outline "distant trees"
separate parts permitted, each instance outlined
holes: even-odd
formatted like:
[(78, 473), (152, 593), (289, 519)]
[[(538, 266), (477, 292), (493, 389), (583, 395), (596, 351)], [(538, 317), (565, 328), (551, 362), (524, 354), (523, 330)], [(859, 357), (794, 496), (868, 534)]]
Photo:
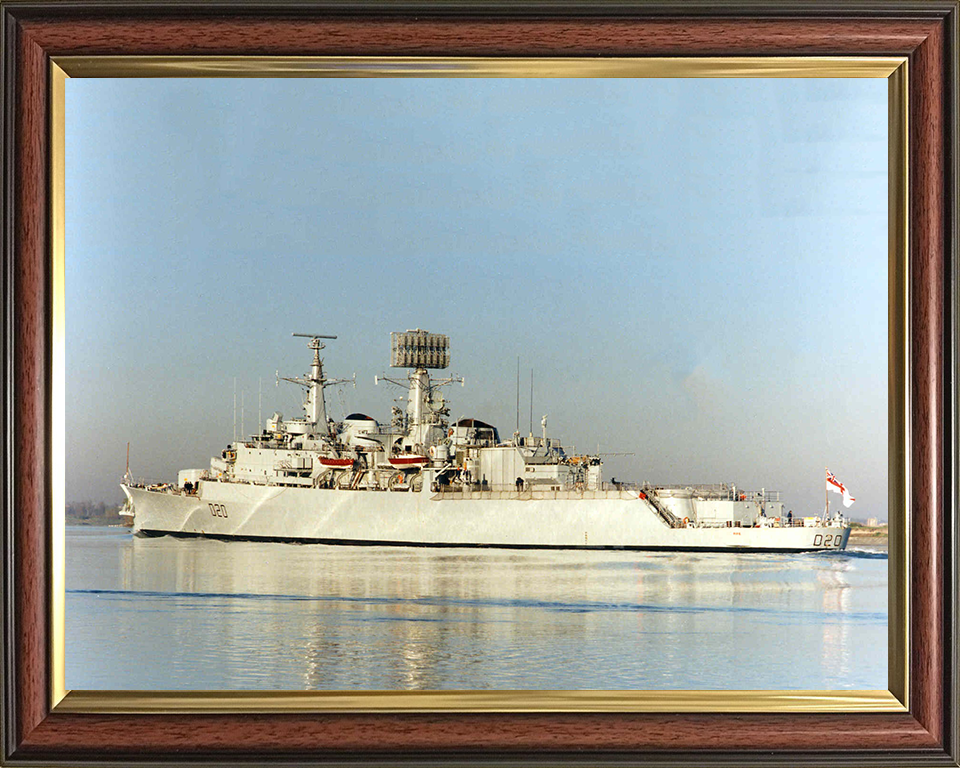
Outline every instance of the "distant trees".
[(66, 507), (66, 522), (70, 524), (93, 525), (116, 525), (122, 522), (119, 512), (121, 505), (102, 502), (83, 501), (81, 502), (67, 502)]

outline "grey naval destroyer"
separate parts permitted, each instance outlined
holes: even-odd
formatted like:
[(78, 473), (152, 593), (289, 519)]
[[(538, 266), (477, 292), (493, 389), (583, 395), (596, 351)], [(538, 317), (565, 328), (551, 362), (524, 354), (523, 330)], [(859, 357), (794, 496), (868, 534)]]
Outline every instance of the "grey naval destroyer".
[(283, 378), (304, 388), (304, 415), (287, 420), (277, 412), (253, 435), (231, 442), (206, 468), (180, 470), (177, 483), (133, 483), (128, 472), (121, 486), (128, 499), (122, 513), (132, 516), (136, 534), (361, 545), (729, 551), (734, 550), (809, 551), (845, 549), (851, 529), (841, 515), (794, 519), (785, 515), (779, 492), (744, 490), (732, 484), (677, 486), (604, 482), (601, 455), (569, 454), (556, 438), (547, 436), (545, 416), (541, 434), (502, 439), (496, 427), (475, 418), (449, 419), (450, 410), (440, 390), (460, 378), (432, 379), (430, 371), (449, 367), (449, 337), (418, 330), (392, 334), (391, 367), (407, 369), (406, 379), (385, 379), (407, 388), (405, 408), (394, 405), (389, 425), (361, 413), (351, 413), (338, 423), (328, 417), (323, 390), (344, 381), (326, 378), (320, 352), (331, 335), (303, 334), (313, 355), (310, 371), (302, 377)]

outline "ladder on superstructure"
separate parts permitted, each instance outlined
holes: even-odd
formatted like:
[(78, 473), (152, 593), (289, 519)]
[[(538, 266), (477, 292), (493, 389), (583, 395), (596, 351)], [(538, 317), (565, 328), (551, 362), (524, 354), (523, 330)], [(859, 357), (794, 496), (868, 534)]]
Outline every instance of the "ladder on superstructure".
[(682, 527), (681, 522), (662, 502), (659, 498), (654, 487), (648, 485), (644, 485), (642, 490), (646, 496), (646, 500), (651, 504), (661, 518), (668, 526), (673, 528)]

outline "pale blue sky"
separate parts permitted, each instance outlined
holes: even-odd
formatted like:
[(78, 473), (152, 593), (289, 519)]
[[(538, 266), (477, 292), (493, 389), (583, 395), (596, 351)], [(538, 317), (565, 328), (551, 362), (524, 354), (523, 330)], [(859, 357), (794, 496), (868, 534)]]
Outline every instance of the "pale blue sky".
[(67, 499), (117, 500), (128, 439), (135, 476), (170, 480), (181, 467), (203, 467), (233, 437), (233, 377), (245, 395), (247, 432), (256, 429), (258, 378), (263, 377), (263, 414), (299, 412), (299, 392), (291, 385), (274, 386), (274, 373), (302, 375), (310, 360), (302, 340), (289, 338), (292, 331), (338, 334), (324, 355), (330, 376), (357, 376), (357, 387), (327, 394), (332, 416), (359, 409), (386, 420), (396, 389), (373, 385), (374, 374), (389, 373), (389, 332), (417, 327), (451, 335), (453, 365), (468, 383), (447, 391), (453, 416), (482, 417), (508, 436), (516, 426), (516, 364), (521, 355), (521, 429), (529, 428), (529, 369), (535, 368), (534, 422), (549, 413), (549, 433), (582, 450), (636, 454), (607, 459), (606, 477), (681, 483), (729, 482), (783, 491), (795, 514), (816, 514), (823, 508), (823, 468), (828, 465), (857, 496), (854, 515), (886, 517), (887, 161), (885, 80), (527, 80), (350, 78), (269, 80), (69, 80), (67, 84)]

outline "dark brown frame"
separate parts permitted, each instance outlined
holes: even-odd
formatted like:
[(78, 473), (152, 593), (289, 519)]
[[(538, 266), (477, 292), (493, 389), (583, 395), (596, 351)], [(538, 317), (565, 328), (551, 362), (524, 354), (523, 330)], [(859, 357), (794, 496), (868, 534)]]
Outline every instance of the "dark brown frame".
[[(175, 762), (414, 763), (589, 763), (807, 765), (958, 765), (957, 594), (957, 37), (957, 0), (804, 1), (692, 0), (679, 4), (627, 2), (370, 4), (164, 0), (2, 0), (3, 301), (3, 715), (0, 760), (10, 765)], [(49, 265), (49, 80), (51, 56), (113, 54), (592, 56), (859, 55), (909, 57), (910, 355), (910, 426), (908, 445), (911, 480), (909, 713), (895, 714), (370, 714), (128, 715), (68, 714), (50, 711), (49, 616), (51, 283)]]

